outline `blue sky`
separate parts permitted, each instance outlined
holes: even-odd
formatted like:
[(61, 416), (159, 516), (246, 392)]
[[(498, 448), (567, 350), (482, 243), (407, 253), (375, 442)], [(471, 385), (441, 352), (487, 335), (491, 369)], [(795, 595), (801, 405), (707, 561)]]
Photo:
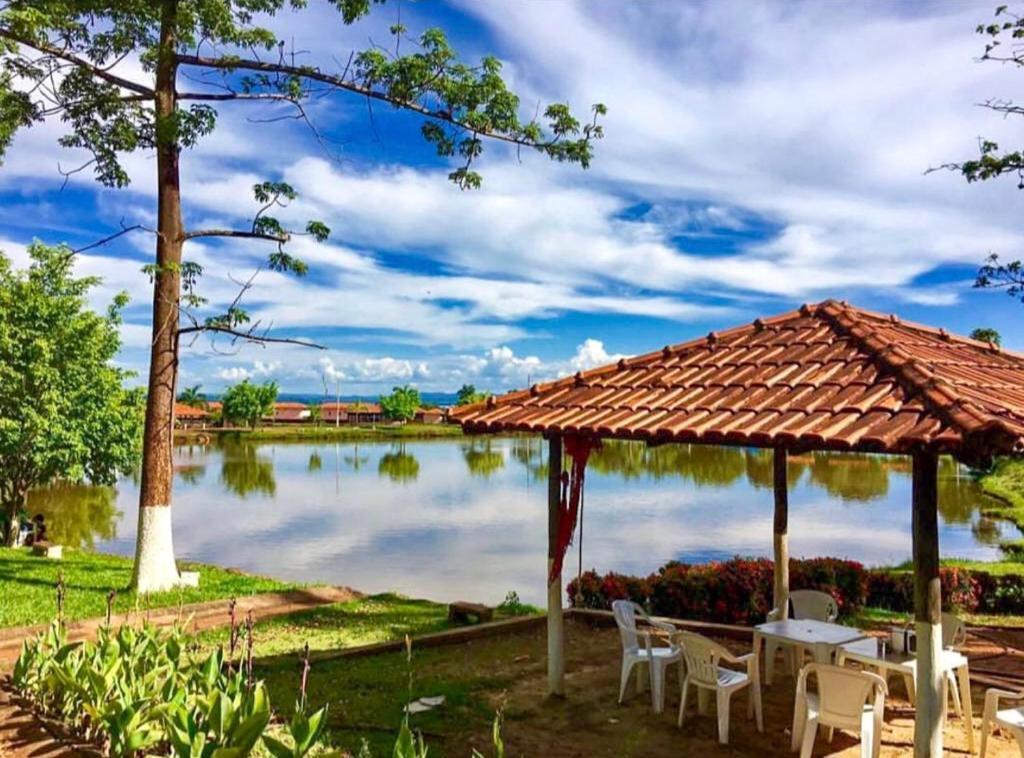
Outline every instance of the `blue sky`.
[[(322, 66), (386, 37), (397, 12), (413, 34), (433, 25), (444, 27), (466, 61), (496, 53), (527, 114), (548, 101), (568, 101), (581, 113), (598, 100), (607, 104), (606, 135), (588, 172), (490, 144), (480, 162), (484, 188), (464, 193), (445, 179), (451, 167), (422, 142), (416, 119), (342, 95), (318, 101), (310, 112), (332, 145), (326, 151), (305, 127), (291, 120), (257, 125), (246, 119), (280, 114), (222, 107), (217, 132), (183, 157), (186, 225), (245, 226), (255, 209), (250, 185), (265, 179), (287, 179), (302, 195), (282, 216), (297, 223), (319, 217), (334, 230), (326, 245), (298, 239), (293, 246), (312, 267), (304, 281), (262, 272), (247, 299), (248, 309), (280, 335), (312, 338), (330, 348), (324, 352), (277, 346), (233, 349), (199, 340), (183, 354), (181, 382), (215, 391), (243, 377), (275, 378), (286, 391), (318, 391), (326, 380), (347, 394), (368, 394), (408, 381), (426, 390), (451, 390), (466, 382), (497, 391), (577, 370), (832, 296), (964, 333), (979, 325), (997, 327), (1009, 347), (1024, 349), (1023, 306), (1001, 294), (971, 290), (974, 272), (990, 251), (1021, 257), (1020, 195), (1011, 181), (969, 187), (952, 173), (924, 173), (929, 166), (973, 156), (979, 135), (1012, 143), (1020, 128), (975, 105), (990, 97), (1013, 98), (1021, 73), (975, 60), (982, 47), (972, 28), (991, 14), (991, 3), (859, 4), (724, 2), (593, 3), (564, 0), (389, 3), (348, 29), (327, 3), (313, 1), (307, 11), (282, 15), (270, 24)], [(51, 122), (19, 134), (0, 172), (0, 247), (20, 262), (31, 239), (83, 245), (118, 229), (120, 221), (151, 223), (155, 214), (152, 155), (126, 157), (133, 183), (127, 190), (104, 190), (82, 171), (64, 187), (56, 166), (73, 167), (79, 157), (56, 146), (62, 125)], [(150, 286), (140, 267), (152, 256), (153, 240), (140, 233), (82, 255), (78, 270), (104, 277), (97, 306), (124, 288), (132, 294), (121, 361), (145, 374)], [(269, 251), (258, 244), (192, 244), (185, 255), (206, 268), (201, 290), (215, 304), (228, 302)]]

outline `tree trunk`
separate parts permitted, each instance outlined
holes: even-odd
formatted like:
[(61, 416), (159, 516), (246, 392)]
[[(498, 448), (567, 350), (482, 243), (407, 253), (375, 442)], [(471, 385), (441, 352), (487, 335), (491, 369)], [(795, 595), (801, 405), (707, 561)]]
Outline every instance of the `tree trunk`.
[(22, 492), (15, 492), (9, 501), (3, 504), (3, 510), (6, 517), (7, 528), (6, 533), (0, 535), (1, 543), (6, 547), (15, 547), (20, 528), (19, 511), (27, 509), (28, 494), (27, 490)]
[(178, 0), (165, 0), (162, 4), (161, 39), (156, 72), (155, 101), (157, 144), (158, 199), (158, 231), (156, 243), (157, 270), (154, 279), (152, 339), (145, 424), (136, 553), (132, 584), (141, 594), (165, 590), (181, 581), (174, 559), (171, 517), (173, 413), (178, 364), (177, 356), (179, 319), (180, 280), (183, 238), (180, 195), (179, 150), (173, 125), (176, 107), (175, 31)]
[[(917, 700), (915, 713), (914, 754), (919, 758), (939, 756), (943, 754), (943, 728), (946, 692), (943, 672), (939, 665), (942, 651), (941, 606), (941, 587), (939, 571), (937, 456), (932, 450), (915, 453), (913, 460), (912, 495), (913, 500), (912, 537), (914, 576), (915, 629), (917, 650), (916, 687)], [(962, 697), (970, 697), (970, 691), (962, 692)]]

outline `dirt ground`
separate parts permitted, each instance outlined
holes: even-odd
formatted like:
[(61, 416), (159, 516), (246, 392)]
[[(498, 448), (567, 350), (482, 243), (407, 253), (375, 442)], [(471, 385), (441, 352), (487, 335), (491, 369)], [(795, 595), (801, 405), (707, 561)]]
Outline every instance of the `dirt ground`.
[[(683, 729), (676, 727), (680, 691), (675, 674), (670, 674), (665, 713), (653, 714), (648, 692), (640, 697), (632, 685), (626, 703), (617, 705), (620, 643), (615, 629), (595, 629), (581, 623), (568, 624), (566, 700), (550, 702), (543, 697), (546, 681), (543, 665), (544, 640), (541, 633), (523, 641), (533, 664), (504, 695), (505, 713), (504, 737), (508, 755), (564, 757), (601, 756), (788, 756), (795, 690), (794, 680), (777, 676), (772, 687), (763, 687), (764, 735), (757, 732), (753, 721), (746, 720), (746, 694), (734, 695), (731, 711), (730, 746), (719, 746), (713, 703), (707, 716), (698, 716), (693, 696)], [(912, 756), (914, 714), (898, 678), (893, 676), (886, 709), (881, 756)], [(860, 756), (860, 743), (855, 735), (837, 732), (831, 745), (821, 736), (816, 743), (814, 755)], [(946, 755), (968, 755), (963, 724), (951, 715), (943, 735)], [(988, 756), (1021, 756), (1015, 742), (1003, 734), (990, 738)], [(984, 687), (974, 686), (972, 691), (975, 715), (975, 750), (978, 746)], [(723, 641), (737, 652), (743, 652), (743, 643)], [(483, 738), (472, 740), (479, 747), (486, 743)]]

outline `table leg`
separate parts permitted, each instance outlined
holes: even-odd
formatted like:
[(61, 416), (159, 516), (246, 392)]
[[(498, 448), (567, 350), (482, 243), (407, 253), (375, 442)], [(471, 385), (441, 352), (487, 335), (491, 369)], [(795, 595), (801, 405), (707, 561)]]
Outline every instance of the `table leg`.
[(973, 754), (974, 750), (973, 711), (968, 665), (966, 663), (957, 669), (957, 674), (959, 683), (964, 725), (966, 731), (967, 743), (969, 752)]
[(831, 656), (832, 650), (832, 646), (826, 643), (814, 643), (813, 648), (814, 661), (818, 663), (828, 664), (832, 662)]

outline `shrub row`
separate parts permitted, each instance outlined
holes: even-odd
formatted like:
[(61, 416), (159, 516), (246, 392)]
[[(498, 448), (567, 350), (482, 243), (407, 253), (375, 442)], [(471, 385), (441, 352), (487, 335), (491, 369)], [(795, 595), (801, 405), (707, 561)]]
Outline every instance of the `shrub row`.
[[(611, 573), (601, 576), (592, 570), (571, 581), (567, 588), (570, 603), (576, 607), (609, 609), (615, 599), (630, 599), (648, 608), (651, 613), (676, 618), (745, 625), (763, 622), (772, 606), (774, 566), (772, 560), (737, 557), (726, 561), (697, 564), (670, 562), (650, 576), (640, 577)], [(866, 605), (909, 613), (913, 610), (913, 576), (911, 572), (886, 569), (868, 569), (858, 562), (833, 558), (794, 559), (790, 563), (790, 585), (792, 589), (814, 589), (830, 593), (836, 600), (842, 616), (850, 616)], [(945, 567), (940, 570), (943, 606), (961, 611), (1003, 614), (1024, 614), (1024, 575), (997, 575), (955, 567)]]

